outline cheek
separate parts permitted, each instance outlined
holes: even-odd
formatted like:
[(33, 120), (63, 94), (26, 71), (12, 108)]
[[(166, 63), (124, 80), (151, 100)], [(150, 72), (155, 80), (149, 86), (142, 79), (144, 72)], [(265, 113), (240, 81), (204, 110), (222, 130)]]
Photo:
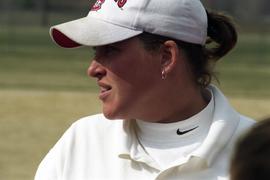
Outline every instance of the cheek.
[(156, 88), (154, 84), (156, 84), (157, 79), (149, 69), (143, 68), (133, 65), (129, 68), (125, 68), (118, 66), (119, 68), (116, 73), (112, 72), (110, 74), (110, 80), (113, 84), (113, 88), (114, 90), (110, 100), (106, 103), (104, 103), (103, 112), (109, 117), (113, 119), (116, 118), (127, 118), (137, 112), (137, 110), (141, 108), (142, 105), (155, 94), (154, 92)]
[(124, 59), (120, 59), (118, 60), (122, 63), (116, 63), (111, 66), (111, 70), (118, 79), (127, 83), (135, 85), (142, 84), (144, 84), (148, 82), (155, 81), (156, 79), (160, 79), (161, 75), (161, 69), (160, 64), (157, 59), (149, 55), (139, 54), (138, 55), (134, 54), (132, 55), (134, 56), (129, 56)]
[(128, 103), (134, 103), (139, 102), (144, 99), (147, 98), (151, 98), (148, 96), (152, 96), (157, 88), (156, 85), (158, 84), (156, 78), (150, 75), (146, 76), (141, 72), (143, 71), (138, 71), (138, 74), (133, 71), (129, 71), (129, 73), (125, 73), (126, 76), (122, 77), (122, 76), (117, 78), (115, 82), (115, 92), (114, 96), (117, 103), (125, 104)]
[(158, 57), (151, 54), (140, 51), (137, 53), (130, 53), (113, 60), (114, 62), (109, 66), (110, 73), (108, 77), (111, 78), (111, 82), (115, 85), (115, 92), (118, 99), (129, 98), (130, 95), (134, 97), (139, 98), (148, 92), (150, 92), (160, 84), (161, 78), (161, 69)]
[[(126, 71), (119, 72), (119, 74), (115, 75), (114, 81), (116, 86), (116, 88), (118, 91), (118, 93), (121, 93), (130, 95), (130, 94), (134, 95), (134, 96), (142, 93), (153, 86), (159, 77), (158, 77), (151, 72), (148, 72), (152, 70), (140, 68), (129, 68), (131, 69), (126, 69)], [(121, 95), (122, 94), (118, 95), (121, 96)]]

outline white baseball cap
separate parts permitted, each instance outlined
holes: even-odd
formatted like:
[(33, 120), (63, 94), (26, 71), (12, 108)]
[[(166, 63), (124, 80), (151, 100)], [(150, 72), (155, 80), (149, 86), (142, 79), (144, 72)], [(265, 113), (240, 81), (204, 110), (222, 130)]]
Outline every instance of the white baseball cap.
[(83, 18), (72, 21), (51, 27), (50, 34), (53, 40), (59, 45), (66, 48), (71, 48), (81, 46), (99, 46), (117, 42), (136, 36), (144, 32), (155, 34), (168, 37), (179, 40), (196, 44), (205, 44), (207, 36), (207, 16), (206, 11), (200, 0), (97, 0), (87, 16)]

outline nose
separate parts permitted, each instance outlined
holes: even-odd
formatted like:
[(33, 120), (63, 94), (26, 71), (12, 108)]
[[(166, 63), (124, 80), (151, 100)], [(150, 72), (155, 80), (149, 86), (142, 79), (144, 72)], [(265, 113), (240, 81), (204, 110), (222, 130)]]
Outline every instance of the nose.
[(102, 77), (106, 75), (106, 68), (101, 64), (94, 60), (93, 60), (90, 65), (87, 71), (88, 76), (95, 78), (101, 79)]

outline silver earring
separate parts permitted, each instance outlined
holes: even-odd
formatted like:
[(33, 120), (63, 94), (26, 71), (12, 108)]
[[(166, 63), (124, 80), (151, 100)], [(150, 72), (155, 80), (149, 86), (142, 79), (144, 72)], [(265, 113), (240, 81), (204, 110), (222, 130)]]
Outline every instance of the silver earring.
[(165, 70), (162, 70), (161, 75), (162, 80), (165, 80), (166, 78), (166, 74)]

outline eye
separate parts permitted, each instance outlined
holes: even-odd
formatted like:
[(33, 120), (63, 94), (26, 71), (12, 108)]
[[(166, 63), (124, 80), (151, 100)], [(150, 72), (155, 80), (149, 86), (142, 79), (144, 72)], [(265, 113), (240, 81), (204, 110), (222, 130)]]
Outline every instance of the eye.
[(108, 45), (104, 47), (104, 54), (107, 56), (113, 55), (119, 52), (121, 50), (119, 48), (114, 46)]
[(107, 57), (111, 57), (115, 55), (120, 52), (120, 48), (119, 48), (115, 46), (109, 45), (105, 45), (107, 46), (93, 47), (94, 53), (95, 58)]

